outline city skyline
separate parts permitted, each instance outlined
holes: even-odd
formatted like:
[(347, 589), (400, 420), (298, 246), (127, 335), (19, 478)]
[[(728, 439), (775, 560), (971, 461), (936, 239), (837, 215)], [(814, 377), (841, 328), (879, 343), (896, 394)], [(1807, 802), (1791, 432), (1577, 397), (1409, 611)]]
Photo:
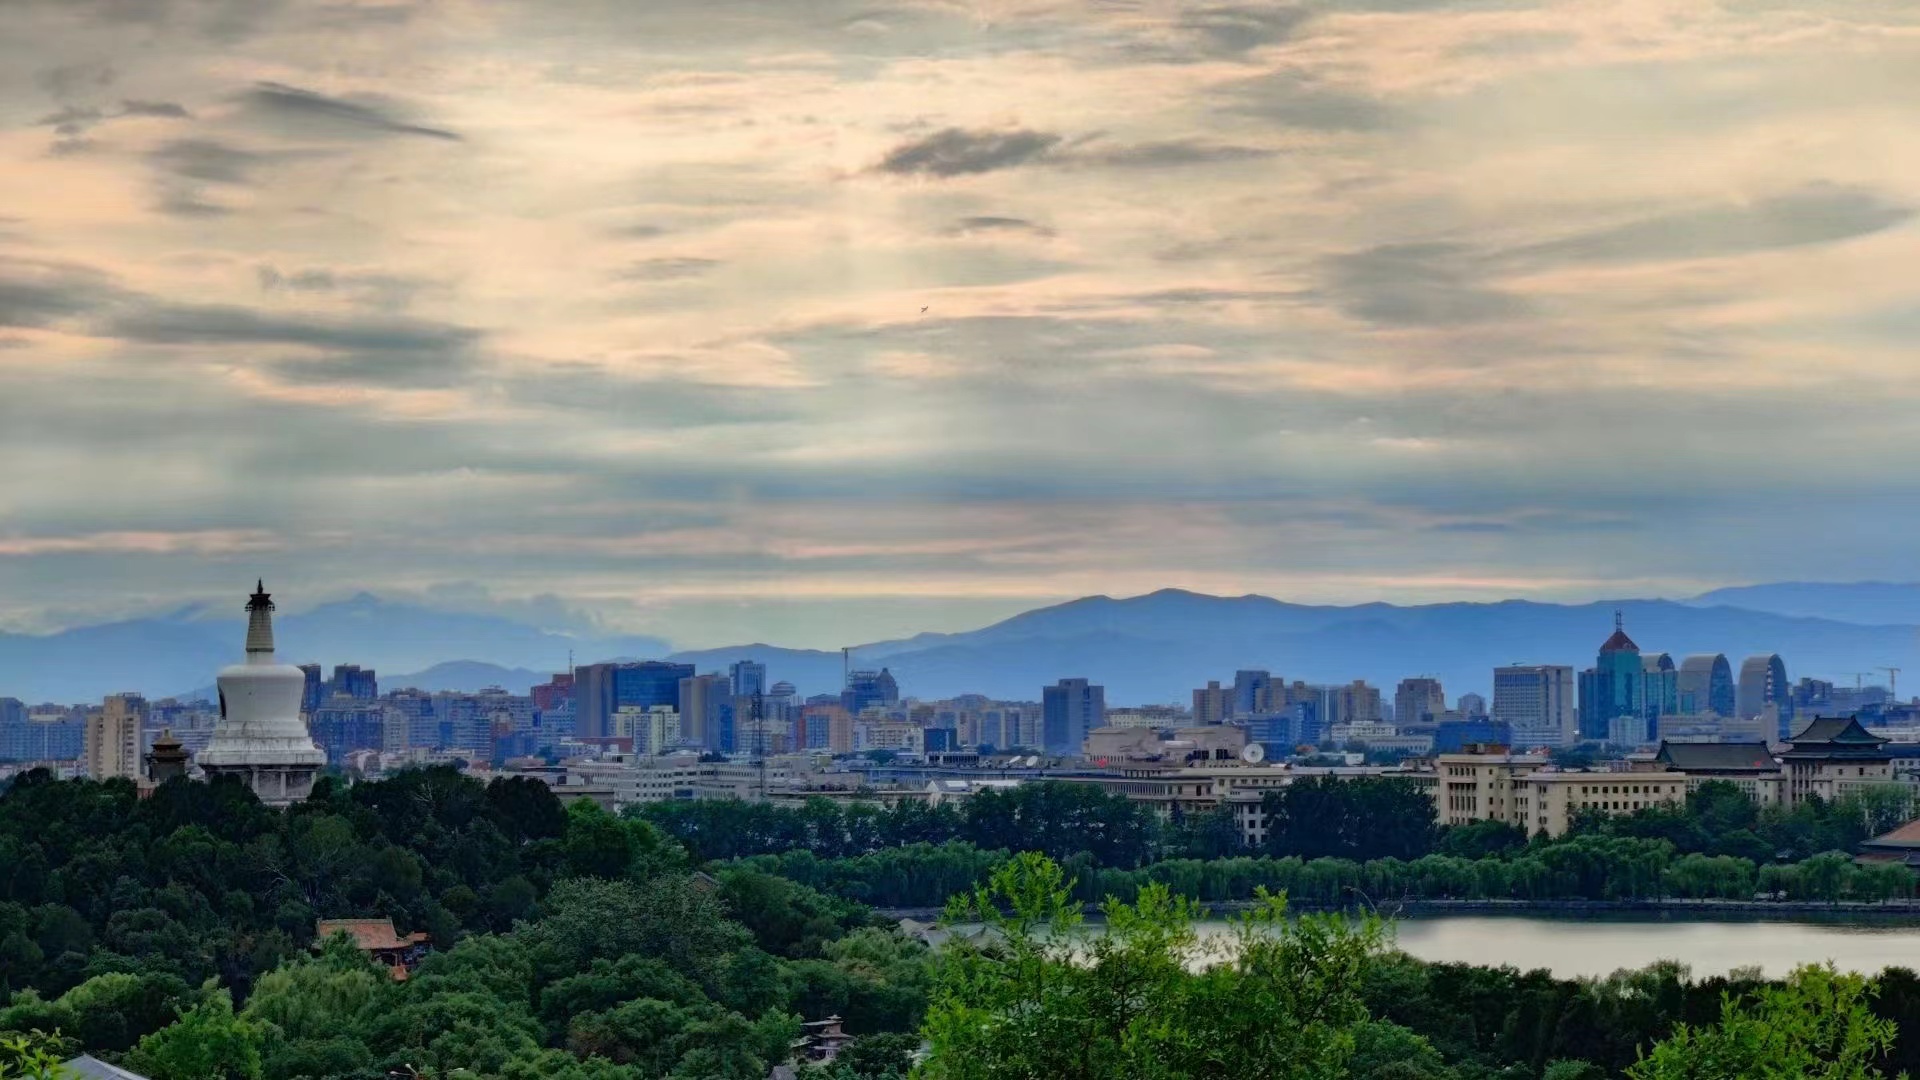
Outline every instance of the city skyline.
[(217, 594), (241, 572), (307, 595), (349, 575), (372, 589), (582, 612), (628, 630), (676, 624), (691, 641), (814, 627), (840, 641), (983, 623), (1047, 600), (1178, 587), (1319, 601), (1684, 596), (1722, 583), (1827, 577), (1913, 580), (1911, 480), (1884, 464), (1912, 454), (1910, 337), (1920, 299), (1903, 269), (1914, 254), (1916, 18), (1904, 5), (1561, 1), (1089, 6), (1050, 1), (759, 3), (81, 3), (23, 0), (0, 51), (0, 452), (17, 465), (0, 488), (0, 627), (43, 630)]

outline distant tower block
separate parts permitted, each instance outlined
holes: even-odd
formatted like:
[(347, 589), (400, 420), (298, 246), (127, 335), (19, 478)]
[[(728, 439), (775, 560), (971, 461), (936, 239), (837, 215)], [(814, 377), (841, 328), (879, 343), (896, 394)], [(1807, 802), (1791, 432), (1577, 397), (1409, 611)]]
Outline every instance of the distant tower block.
[(224, 668), (218, 675), (220, 717), (208, 746), (194, 757), (209, 780), (221, 775), (237, 775), (267, 805), (284, 807), (309, 797), (316, 777), (327, 761), (324, 752), (314, 744), (300, 711), (306, 679), (302, 669), (276, 662), (272, 625), (274, 605), (262, 582), (249, 600), (244, 663)]

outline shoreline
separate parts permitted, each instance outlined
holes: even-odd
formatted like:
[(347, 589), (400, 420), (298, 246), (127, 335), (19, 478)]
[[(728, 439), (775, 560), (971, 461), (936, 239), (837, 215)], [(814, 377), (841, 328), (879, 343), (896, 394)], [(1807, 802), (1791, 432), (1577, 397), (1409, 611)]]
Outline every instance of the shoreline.
[[(1390, 918), (1419, 918), (1425, 916), (1479, 915), (1574, 919), (1636, 916), (1707, 921), (1848, 922), (1912, 920), (1920, 928), (1920, 899), (1880, 902), (1760, 901), (1669, 899), (1623, 900), (1458, 900), (1414, 899), (1353, 904), (1335, 904), (1289, 900), (1289, 909), (1302, 912), (1371, 911)], [(892, 920), (938, 921), (943, 908), (875, 908), (874, 914)], [(1254, 906), (1255, 901), (1238, 900), (1201, 903), (1208, 917), (1244, 912)], [(1083, 914), (1098, 915), (1098, 904), (1083, 904)]]

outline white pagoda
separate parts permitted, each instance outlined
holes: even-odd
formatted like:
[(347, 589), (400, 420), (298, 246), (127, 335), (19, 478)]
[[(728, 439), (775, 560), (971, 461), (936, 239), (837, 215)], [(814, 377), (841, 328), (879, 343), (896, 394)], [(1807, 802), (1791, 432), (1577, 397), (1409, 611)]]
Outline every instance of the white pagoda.
[(305, 677), (300, 668), (276, 662), (271, 614), (275, 606), (261, 581), (245, 608), (249, 614), (244, 663), (223, 668), (218, 675), (220, 717), (208, 745), (193, 758), (209, 779), (221, 775), (237, 775), (269, 806), (286, 806), (309, 797), (316, 777), (326, 764), (326, 754), (314, 744), (300, 711)]

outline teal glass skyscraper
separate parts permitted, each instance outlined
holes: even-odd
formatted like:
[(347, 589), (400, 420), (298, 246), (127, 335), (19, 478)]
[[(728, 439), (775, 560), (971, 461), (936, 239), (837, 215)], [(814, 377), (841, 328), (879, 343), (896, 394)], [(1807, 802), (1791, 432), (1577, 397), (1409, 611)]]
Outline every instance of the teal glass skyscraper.
[(1608, 739), (1610, 724), (1618, 717), (1643, 717), (1643, 664), (1639, 648), (1624, 631), (1620, 614), (1616, 612), (1614, 633), (1600, 647), (1595, 667), (1581, 673), (1579, 730), (1583, 741), (1604, 741)]

